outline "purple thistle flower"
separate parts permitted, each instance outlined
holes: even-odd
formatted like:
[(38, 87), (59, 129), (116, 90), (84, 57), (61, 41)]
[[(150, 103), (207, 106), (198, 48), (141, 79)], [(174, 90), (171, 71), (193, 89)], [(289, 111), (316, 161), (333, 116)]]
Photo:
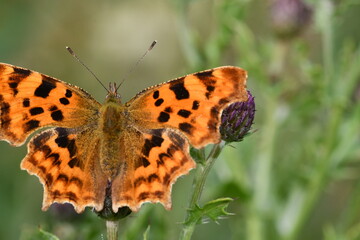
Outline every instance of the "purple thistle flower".
[(297, 36), (308, 24), (311, 20), (312, 16), (312, 10), (304, 1), (300, 0), (274, 0), (271, 6), (271, 17), (273, 28), (278, 37), (285, 39), (288, 39)]
[(221, 120), (220, 131), (222, 139), (227, 142), (238, 142), (242, 140), (249, 132), (253, 123), (254, 118), (255, 114), (255, 103), (254, 98), (248, 90), (248, 100), (245, 102), (236, 102), (232, 104), (225, 109), (222, 114)]

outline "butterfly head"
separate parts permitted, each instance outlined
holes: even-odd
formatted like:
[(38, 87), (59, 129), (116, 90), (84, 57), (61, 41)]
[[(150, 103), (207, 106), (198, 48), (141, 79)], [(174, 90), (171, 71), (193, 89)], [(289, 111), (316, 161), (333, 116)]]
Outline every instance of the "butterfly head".
[(107, 101), (114, 101), (121, 102), (121, 96), (117, 93), (118, 87), (117, 87), (115, 82), (111, 83), (109, 83), (109, 88), (108, 93), (106, 97)]

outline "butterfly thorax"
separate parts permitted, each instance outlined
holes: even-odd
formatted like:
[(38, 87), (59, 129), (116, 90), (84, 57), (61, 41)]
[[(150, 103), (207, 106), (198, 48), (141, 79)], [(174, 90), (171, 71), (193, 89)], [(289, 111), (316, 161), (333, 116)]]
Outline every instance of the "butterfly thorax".
[(122, 135), (126, 126), (125, 115), (126, 107), (122, 104), (119, 96), (114, 92), (110, 92), (107, 97), (105, 102), (100, 109), (99, 131), (102, 136), (100, 142), (100, 164), (103, 171), (108, 177), (110, 181), (117, 176), (123, 167), (122, 166), (125, 162), (121, 161), (123, 152), (120, 148), (119, 139)]

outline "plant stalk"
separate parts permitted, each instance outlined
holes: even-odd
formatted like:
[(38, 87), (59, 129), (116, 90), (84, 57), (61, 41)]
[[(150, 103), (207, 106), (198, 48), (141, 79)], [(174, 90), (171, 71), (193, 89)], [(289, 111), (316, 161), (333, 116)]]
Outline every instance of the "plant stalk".
[(222, 141), (221, 143), (214, 145), (209, 155), (206, 159), (204, 165), (198, 164), (195, 177), (193, 183), (193, 190), (189, 204), (186, 219), (184, 222), (182, 231), (179, 240), (190, 240), (193, 233), (195, 229), (197, 223), (192, 221), (187, 221), (190, 216), (190, 211), (195, 208), (197, 204), (201, 197), (202, 192), (208, 175), (211, 169), (219, 155), (226, 143)]
[(106, 223), (107, 235), (107, 239), (110, 240), (117, 240), (118, 238), (118, 222), (116, 221), (107, 220)]

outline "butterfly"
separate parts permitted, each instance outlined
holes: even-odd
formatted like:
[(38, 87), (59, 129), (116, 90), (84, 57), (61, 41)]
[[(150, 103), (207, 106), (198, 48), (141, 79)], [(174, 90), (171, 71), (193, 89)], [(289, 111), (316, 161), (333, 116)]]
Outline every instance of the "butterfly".
[(190, 145), (196, 148), (201, 148), (211, 143), (219, 143), (221, 139), (219, 131), (220, 120), (223, 109), (233, 102), (246, 101), (248, 97), (246, 86), (247, 72), (241, 68), (230, 66), (220, 67), (184, 76), (143, 90), (126, 103), (122, 103), (115, 83), (111, 83), (104, 103), (100, 104), (85, 91), (78, 87), (37, 72), (0, 62), (0, 140), (4, 140), (15, 146), (22, 146), (30, 134), (39, 129), (47, 127), (31, 138), (27, 146), (28, 152), (21, 164), (21, 168), (38, 177), (44, 188), (42, 209), (47, 210), (52, 203), (71, 203), (79, 214), (87, 207), (91, 207), (98, 211), (103, 210), (105, 197), (109, 189), (112, 203), (112, 210), (116, 213), (120, 207), (127, 207), (136, 212), (144, 202), (161, 203), (167, 209), (171, 209), (171, 188), (177, 178), (188, 173), (196, 165), (189, 153)]

